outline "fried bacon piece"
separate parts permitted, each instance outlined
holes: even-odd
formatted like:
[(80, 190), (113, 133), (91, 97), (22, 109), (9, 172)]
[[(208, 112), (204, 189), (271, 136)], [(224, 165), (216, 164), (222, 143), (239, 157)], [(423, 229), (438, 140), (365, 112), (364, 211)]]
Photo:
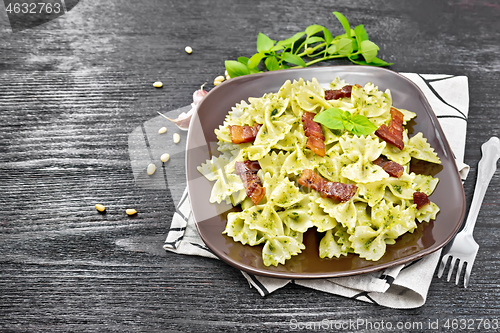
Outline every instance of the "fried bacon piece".
[[(346, 97), (351, 97), (352, 87), (354, 86), (350, 85), (346, 85), (340, 89), (330, 90), (325, 90), (325, 100), (335, 100)], [(355, 84), (356, 87), (361, 88), (361, 86), (357, 84)]]
[(235, 162), (235, 168), (236, 172), (240, 177), (244, 184), (247, 196), (251, 199), (255, 206), (261, 201), (264, 196), (266, 191), (262, 184), (261, 180), (257, 175), (257, 171), (261, 169), (260, 165), (257, 161), (253, 161), (248, 160), (241, 162)]
[(425, 193), (421, 192), (414, 192), (413, 194), (413, 198), (414, 202), (417, 206), (417, 210), (421, 209), (423, 207), (428, 204), (430, 204), (430, 201), (428, 197)]
[(389, 129), (396, 134), (397, 133), (401, 138), (402, 139), (403, 130), (404, 130), (403, 126), (404, 116), (400, 111), (393, 107), (392, 106), (390, 110), (391, 118), (392, 118), (389, 125)]
[(346, 85), (340, 89), (332, 90), (325, 90), (325, 100), (335, 100), (346, 97), (351, 97), (352, 87), (352, 85)]
[(404, 171), (404, 170), (403, 166), (395, 162), (380, 157), (375, 160), (372, 163), (379, 166), (392, 177), (400, 178)]
[(404, 148), (404, 144), (402, 140), (398, 138), (398, 136), (392, 133), (387, 125), (383, 124), (375, 131), (376, 135), (386, 142), (395, 146), (399, 149), (401, 150)]
[(398, 110), (392, 107), (390, 111), (391, 115), (391, 120), (388, 126), (383, 124), (376, 130), (375, 134), (386, 142), (395, 146), (401, 150), (404, 148), (403, 137), (403, 123), (404, 115)]
[(301, 176), (298, 180), (298, 183), (302, 186), (318, 191), (322, 197), (327, 197), (341, 202), (345, 202), (351, 199), (355, 194), (357, 190), (357, 186), (354, 185), (328, 181), (310, 169), (304, 169)]
[(229, 125), (229, 129), (232, 143), (238, 144), (243, 143), (253, 142), (256, 137), (258, 132), (262, 125), (257, 123), (252, 126), (244, 125), (245, 126), (235, 125)]
[(319, 156), (325, 156), (325, 146), (324, 142), (325, 138), (322, 130), (321, 125), (313, 120), (315, 113), (309, 112), (304, 112), (302, 117), (302, 121), (304, 125), (305, 134), (307, 138), (306, 146)]

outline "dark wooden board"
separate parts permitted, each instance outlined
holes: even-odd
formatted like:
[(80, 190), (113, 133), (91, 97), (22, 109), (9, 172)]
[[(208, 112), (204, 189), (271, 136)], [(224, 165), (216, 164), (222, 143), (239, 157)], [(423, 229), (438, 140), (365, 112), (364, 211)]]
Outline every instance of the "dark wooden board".
[[(468, 290), (434, 277), (425, 306), (411, 310), (392, 310), (291, 285), (264, 298), (251, 288), (239, 272), (217, 260), (166, 253), (162, 247), (174, 208), (170, 191), (142, 189), (135, 184), (127, 149), (127, 137), (136, 127), (160, 113), (190, 104), (192, 92), (205, 82), (209, 90), (215, 77), (224, 73), (224, 60), (253, 55), (257, 33), (262, 32), (274, 39), (284, 39), (314, 23), (328, 26), (333, 33), (341, 34), (341, 26), (330, 12), (341, 11), (354, 25), (364, 24), (372, 40), (380, 46), (380, 57), (393, 63), (393, 71), (467, 75), (470, 87), (470, 106), (465, 161), (472, 169), (464, 186), (468, 204), (472, 198), (481, 143), (499, 132), (500, 26), (498, 22), (500, 4), (484, 1), (212, 1), (107, 1), (83, 0), (67, 14), (41, 26), (13, 34), (0, 4), (0, 331), (41, 332), (95, 331), (230, 332), (274, 332), (290, 330), (290, 321), (307, 322), (363, 320), (375, 322), (423, 322), (451, 319), (500, 319), (498, 271), (500, 267), (500, 180), (498, 172), (494, 175), (479, 216), (475, 236), (480, 247)], [(94, 203), (106, 204), (107, 214), (97, 214)], [(125, 208), (137, 208), (138, 216), (127, 217)], [(151, 87), (157, 79), (164, 83), (162, 90)], [(189, 44), (195, 51), (188, 56), (183, 50)], [(362, 326), (347, 331), (371, 331)], [(331, 65), (348, 63), (341, 60), (326, 63)]]

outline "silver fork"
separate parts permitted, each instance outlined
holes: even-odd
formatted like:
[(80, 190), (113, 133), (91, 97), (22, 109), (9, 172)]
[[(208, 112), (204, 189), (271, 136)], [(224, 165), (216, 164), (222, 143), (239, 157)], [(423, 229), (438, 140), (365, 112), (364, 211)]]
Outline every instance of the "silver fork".
[(478, 164), (478, 169), (477, 180), (474, 194), (465, 226), (461, 232), (457, 234), (450, 244), (445, 247), (438, 272), (438, 277), (441, 278), (446, 266), (449, 257), (452, 257), (447, 278), (447, 281), (450, 281), (457, 259), (459, 260), (456, 276), (456, 284), (458, 285), (464, 262), (467, 263), (464, 279), (464, 288), (468, 287), (471, 272), (479, 247), (475, 241), (472, 234), (483, 199), (490, 181), (495, 172), (497, 160), (500, 158), (500, 139), (496, 137), (492, 137), (481, 146), (482, 157)]

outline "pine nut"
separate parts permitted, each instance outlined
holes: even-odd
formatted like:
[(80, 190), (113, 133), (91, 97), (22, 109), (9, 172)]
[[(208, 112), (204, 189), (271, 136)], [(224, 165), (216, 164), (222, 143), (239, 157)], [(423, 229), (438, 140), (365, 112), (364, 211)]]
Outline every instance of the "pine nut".
[(161, 155), (161, 158), (160, 158), (163, 163), (167, 162), (170, 159), (170, 155), (167, 153), (165, 153)]
[(130, 216), (133, 215), (137, 214), (137, 211), (134, 209), (126, 209), (126, 214)]
[(223, 76), (217, 76), (214, 80), (214, 86), (216, 86), (223, 82), (225, 79), (225, 77)]
[(163, 127), (159, 129), (158, 132), (159, 134), (163, 134), (167, 132), (167, 128), (165, 127)]
[(173, 139), (174, 143), (179, 143), (181, 138), (180, 139), (180, 135), (178, 133), (174, 133), (173, 135)]
[(150, 163), (147, 167), (147, 174), (149, 175), (153, 175), (155, 173), (156, 169), (156, 165), (154, 163)]
[(190, 46), (186, 46), (185, 48), (185, 52), (189, 54), (190, 54), (194, 51), (193, 50)]
[(105, 207), (104, 205), (100, 204), (95, 204), (95, 206), (96, 210), (100, 212), (104, 212), (106, 208)]
[(156, 88), (161, 88), (163, 86), (162, 82), (158, 81), (157, 81), (153, 83), (153, 86)]

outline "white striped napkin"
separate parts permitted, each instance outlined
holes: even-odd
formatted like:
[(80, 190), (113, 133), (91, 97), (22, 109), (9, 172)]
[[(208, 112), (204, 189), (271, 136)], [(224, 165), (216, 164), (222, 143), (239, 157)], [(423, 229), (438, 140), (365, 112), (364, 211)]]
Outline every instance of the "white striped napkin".
[[(429, 287), (442, 251), (438, 251), (414, 262), (389, 268), (382, 271), (347, 277), (324, 279), (300, 280), (291, 280), (271, 278), (242, 273), (252, 287), (264, 296), (291, 283), (325, 292), (393, 308), (417, 308), (425, 303)], [(142, 187), (158, 189), (175, 186), (177, 190), (170, 193), (184, 193), (179, 197), (174, 199), (177, 207), (169, 229), (164, 247), (166, 250), (181, 254), (195, 255), (217, 259), (202, 241), (197, 232), (188, 197), (187, 191), (179, 191), (180, 187), (186, 185), (184, 180), (169, 178), (164, 165), (162, 176), (144, 178), (146, 166), (153, 156), (160, 156), (166, 145), (170, 147), (168, 140), (158, 139), (158, 128), (162, 126), (171, 126), (161, 117), (156, 117), (135, 130), (129, 138), (130, 155), (136, 181)], [(454, 153), (463, 180), (467, 178), (468, 168), (463, 162), (469, 99), (467, 77), (448, 75), (425, 75), (410, 73), (401, 73), (419, 86), (427, 98), (437, 116)], [(183, 167), (184, 158), (177, 158), (167, 168)], [(186, 111), (187, 107), (170, 112), (176, 115), (182, 111)], [(185, 146), (179, 145), (174, 148), (178, 151)]]

